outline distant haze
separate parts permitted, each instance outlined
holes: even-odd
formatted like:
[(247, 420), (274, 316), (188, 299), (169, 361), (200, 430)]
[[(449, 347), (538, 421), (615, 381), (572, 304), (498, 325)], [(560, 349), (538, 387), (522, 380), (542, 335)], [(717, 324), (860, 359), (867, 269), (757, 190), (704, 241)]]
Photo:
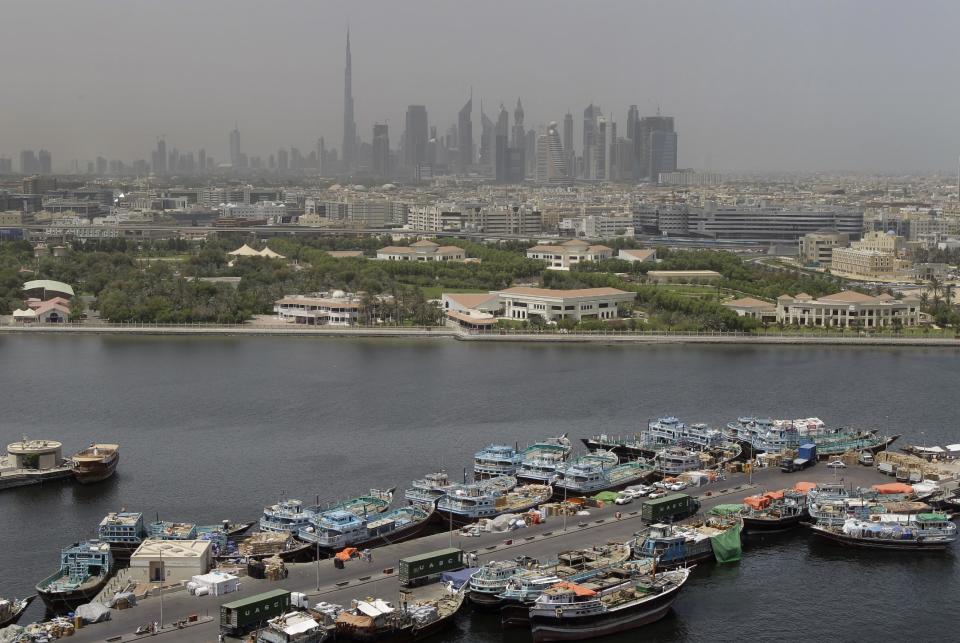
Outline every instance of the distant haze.
[(474, 88), (474, 141), (479, 141), (479, 102), (493, 120), (501, 101), (511, 109), (521, 96), (529, 129), (574, 113), (576, 151), (580, 153), (582, 109), (594, 100), (625, 136), (627, 107), (637, 103), (642, 114), (662, 113), (676, 116), (681, 166), (712, 170), (779, 171), (838, 170), (894, 172), (955, 171), (960, 145), (960, 37), (960, 2), (952, 1), (655, 1), (589, 2), (501, 1), (253, 2), (245, 0), (69, 1), (5, 0), (2, 5), (0, 155), (16, 158), (21, 148), (50, 149), (57, 168), (72, 159), (147, 158), (159, 134), (180, 151), (204, 149), (219, 160), (227, 159), (228, 131), (238, 123), (246, 153), (265, 157), (280, 147), (296, 146), (307, 154), (319, 136), (338, 149), (341, 145), (345, 31), (350, 23), (357, 127), (362, 139), (369, 142), (374, 121), (388, 121), (392, 148), (399, 144), (408, 103), (426, 104), (431, 124), (444, 133)]

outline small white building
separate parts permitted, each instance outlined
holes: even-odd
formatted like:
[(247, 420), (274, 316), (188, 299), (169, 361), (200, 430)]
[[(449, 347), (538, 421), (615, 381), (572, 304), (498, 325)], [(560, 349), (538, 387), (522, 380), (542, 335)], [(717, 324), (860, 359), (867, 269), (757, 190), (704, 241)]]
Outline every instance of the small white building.
[(159, 583), (170, 585), (188, 582), (193, 576), (205, 574), (210, 570), (212, 563), (211, 540), (176, 540), (146, 539), (130, 557), (130, 579), (140, 583)]
[(756, 319), (762, 323), (775, 323), (777, 319), (777, 309), (775, 304), (765, 301), (748, 297), (727, 301), (723, 305), (735, 312), (738, 316)]
[(431, 241), (422, 240), (414, 243), (409, 246), (388, 246), (377, 250), (377, 259), (392, 261), (465, 261), (465, 250), (456, 246), (441, 246)]
[(783, 295), (777, 298), (776, 313), (778, 322), (803, 326), (838, 327), (854, 327), (865, 329), (892, 327), (897, 319), (902, 327), (917, 326), (920, 322), (920, 307), (919, 300), (911, 296), (898, 300), (887, 294), (873, 296), (853, 291), (844, 291), (815, 299), (804, 292), (795, 296)]
[(548, 262), (548, 268), (558, 270), (568, 270), (572, 266), (584, 261), (596, 262), (612, 258), (613, 250), (607, 246), (599, 245), (593, 245), (578, 239), (573, 239), (558, 245), (538, 245), (528, 249), (526, 254), (527, 258)]
[(566, 290), (524, 287), (513, 287), (496, 293), (503, 309), (503, 318), (514, 320), (526, 320), (533, 316), (539, 316), (546, 321), (556, 321), (562, 319), (572, 319), (577, 321), (593, 319), (604, 320), (616, 319), (618, 315), (618, 304), (634, 303), (636, 294), (610, 287)]
[(335, 291), (329, 294), (323, 293), (319, 296), (290, 295), (276, 301), (274, 305), (274, 311), (280, 321), (299, 324), (316, 325), (351, 326), (357, 323), (361, 305), (360, 300), (341, 291)]
[(647, 276), (651, 281), (658, 283), (706, 283), (718, 281), (722, 279), (722, 274), (712, 270), (660, 270), (656, 271), (648, 271)]

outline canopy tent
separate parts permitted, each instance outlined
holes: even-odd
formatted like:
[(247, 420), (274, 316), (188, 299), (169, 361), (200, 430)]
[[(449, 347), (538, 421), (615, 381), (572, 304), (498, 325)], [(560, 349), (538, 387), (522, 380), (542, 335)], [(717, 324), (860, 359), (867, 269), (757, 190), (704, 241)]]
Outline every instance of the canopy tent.
[(732, 515), (739, 514), (743, 509), (743, 504), (721, 504), (712, 508), (710, 513), (717, 515)]
[(232, 256), (261, 256), (259, 252), (248, 245), (244, 244), (239, 248), (231, 252), (227, 253)]

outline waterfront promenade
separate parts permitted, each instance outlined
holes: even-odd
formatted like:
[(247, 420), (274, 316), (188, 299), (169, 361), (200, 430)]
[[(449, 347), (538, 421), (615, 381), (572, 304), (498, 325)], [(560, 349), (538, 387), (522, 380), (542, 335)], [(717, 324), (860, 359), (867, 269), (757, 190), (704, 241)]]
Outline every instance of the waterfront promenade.
[(497, 342), (636, 344), (819, 345), (872, 346), (960, 347), (960, 340), (952, 335), (938, 333), (929, 335), (845, 334), (823, 331), (790, 331), (757, 333), (706, 331), (681, 332), (659, 331), (526, 331), (516, 330), (468, 331), (455, 326), (357, 327), (312, 326), (289, 324), (173, 324), (93, 322), (61, 325), (24, 325), (0, 324), (0, 334), (21, 335), (93, 335), (97, 334), (175, 336), (262, 336), (451, 339), (462, 341)]
[[(351, 560), (342, 571), (334, 568), (332, 560), (291, 565), (289, 578), (278, 582), (243, 578), (241, 593), (217, 597), (195, 597), (181, 591), (166, 594), (163, 599), (163, 622), (169, 624), (193, 614), (212, 617), (186, 629), (166, 628), (161, 635), (170, 640), (201, 643), (217, 640), (219, 605), (246, 596), (276, 588), (308, 593), (311, 604), (320, 601), (347, 604), (353, 599), (375, 596), (394, 601), (398, 598), (397, 562), (401, 558), (453, 545), (478, 554), (481, 562), (498, 559), (510, 559), (523, 555), (546, 559), (554, 557), (560, 551), (613, 542), (624, 542), (643, 526), (639, 516), (639, 502), (624, 506), (610, 506), (590, 510), (590, 517), (568, 517), (565, 530), (563, 518), (553, 517), (543, 524), (507, 533), (485, 533), (478, 537), (466, 537), (456, 533), (445, 532), (374, 550), (373, 563)], [(811, 469), (797, 474), (783, 474), (777, 469), (760, 470), (752, 476), (752, 482), (742, 473), (694, 490), (706, 511), (717, 504), (735, 502), (760, 490), (788, 487), (799, 481), (830, 482), (843, 478), (846, 485), (865, 486), (891, 480), (871, 468), (857, 466), (835, 472), (822, 463)], [(88, 641), (130, 641), (138, 639), (132, 634), (139, 625), (160, 620), (160, 598), (150, 596), (133, 609), (112, 612), (111, 621), (82, 628), (72, 638), (77, 643)], [(749, 543), (744, 556), (750, 556)], [(387, 568), (393, 568), (393, 573), (385, 574)]]

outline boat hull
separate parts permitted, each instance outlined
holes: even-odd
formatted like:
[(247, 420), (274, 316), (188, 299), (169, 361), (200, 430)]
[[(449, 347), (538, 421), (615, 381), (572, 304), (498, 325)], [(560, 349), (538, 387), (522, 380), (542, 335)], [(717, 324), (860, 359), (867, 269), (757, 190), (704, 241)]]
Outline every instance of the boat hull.
[(533, 642), (538, 643), (553, 641), (570, 641), (591, 639), (616, 633), (629, 631), (660, 620), (669, 612), (681, 587), (676, 587), (650, 600), (635, 606), (600, 614), (582, 617), (550, 617), (531, 614), (530, 620)]
[(63, 592), (51, 592), (37, 588), (38, 594), (46, 606), (48, 613), (60, 615), (73, 611), (79, 606), (93, 601), (110, 579), (111, 575), (104, 575), (96, 582), (74, 590)]
[(1, 629), (9, 625), (16, 624), (22, 615), (37, 596), (30, 596), (23, 599), (19, 607), (15, 610), (5, 619), (0, 621), (0, 629)]
[(504, 603), (504, 600), (496, 594), (492, 594), (481, 592), (468, 591), (467, 597), (472, 607), (484, 611), (495, 611), (500, 609)]
[(321, 556), (326, 555), (331, 556), (345, 547), (353, 547), (359, 549), (366, 549), (389, 545), (409, 540), (418, 536), (426, 529), (431, 522), (432, 516), (428, 515), (423, 520), (406, 526), (400, 529), (371, 538), (334, 547), (316, 544), (305, 540), (299, 540), (308, 544), (315, 550), (319, 549)]
[(847, 546), (878, 550), (903, 551), (942, 551), (951, 546), (955, 539), (930, 541), (908, 540), (891, 540), (855, 538), (844, 534), (813, 527), (812, 532), (816, 535), (828, 540)]
[(790, 530), (799, 526), (805, 517), (805, 514), (795, 514), (797, 515), (768, 520), (743, 517), (744, 530), (747, 534), (756, 533), (772, 533)]
[(523, 602), (512, 600), (505, 600), (500, 608), (501, 622), (501, 627), (505, 629), (514, 628), (522, 628), (529, 627), (530, 621), (529, 612), (532, 602)]
[(116, 470), (120, 458), (119, 451), (118, 451), (106, 457), (100, 462), (87, 464), (83, 466), (75, 466), (72, 471), (74, 479), (81, 484), (92, 484), (106, 480), (113, 476)]

